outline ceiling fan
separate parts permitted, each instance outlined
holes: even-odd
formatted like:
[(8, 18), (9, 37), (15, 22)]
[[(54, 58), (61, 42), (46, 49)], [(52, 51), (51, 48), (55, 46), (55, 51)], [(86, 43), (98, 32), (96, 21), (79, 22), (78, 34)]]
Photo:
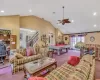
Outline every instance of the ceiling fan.
[(62, 9), (63, 7), (63, 19), (61, 20), (57, 20), (59, 21), (58, 25), (60, 22), (63, 26), (65, 23), (72, 23), (68, 20), (70, 19), (65, 19), (64, 16), (64, 9), (65, 7), (63, 5)]

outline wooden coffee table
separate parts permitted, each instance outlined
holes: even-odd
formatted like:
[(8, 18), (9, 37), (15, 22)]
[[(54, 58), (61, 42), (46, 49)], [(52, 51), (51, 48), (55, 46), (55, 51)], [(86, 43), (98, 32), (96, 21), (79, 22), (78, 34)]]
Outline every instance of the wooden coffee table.
[(55, 59), (47, 57), (43, 58), (45, 59), (39, 59), (25, 64), (24, 66), (24, 70), (25, 76), (23, 77), (28, 78), (31, 76), (45, 76), (50, 72), (57, 67), (57, 63)]

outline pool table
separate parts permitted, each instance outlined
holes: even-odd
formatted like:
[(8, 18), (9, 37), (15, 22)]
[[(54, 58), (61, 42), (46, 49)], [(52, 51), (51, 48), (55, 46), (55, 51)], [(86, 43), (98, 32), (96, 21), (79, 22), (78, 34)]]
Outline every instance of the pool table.
[(68, 52), (68, 48), (70, 48), (70, 45), (52, 45), (48, 47), (50, 48), (49, 49), (54, 51), (55, 50), (56, 50), (58, 55), (60, 55), (62, 50), (65, 49), (66, 49), (66, 52)]

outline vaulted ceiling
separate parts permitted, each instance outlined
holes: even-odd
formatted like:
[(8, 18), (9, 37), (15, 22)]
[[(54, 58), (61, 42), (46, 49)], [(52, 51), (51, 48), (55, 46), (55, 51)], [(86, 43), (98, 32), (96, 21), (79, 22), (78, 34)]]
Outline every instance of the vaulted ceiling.
[[(62, 32), (66, 34), (73, 33), (87, 32), (94, 31), (99, 31), (100, 29), (100, 0), (0, 0), (0, 12), (1, 10), (0, 14), (1, 16), (6, 15), (34, 15), (45, 19), (46, 20), (50, 21), (54, 26), (54, 27), (59, 28)], [(62, 19), (62, 6), (65, 6), (65, 18), (69, 18), (71, 22), (72, 21), (73, 21), (72, 23), (63, 25), (59, 24), (59, 26), (57, 23), (59, 19)]]

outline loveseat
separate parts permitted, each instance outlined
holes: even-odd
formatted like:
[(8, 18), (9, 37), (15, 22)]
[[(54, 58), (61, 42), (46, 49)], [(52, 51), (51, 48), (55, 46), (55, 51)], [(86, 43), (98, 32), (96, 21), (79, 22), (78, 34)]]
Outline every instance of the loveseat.
[[(14, 56), (10, 57), (10, 61), (12, 69), (12, 73), (15, 73), (20, 71), (23, 70), (24, 67), (23, 67), (25, 63), (27, 63), (35, 60), (41, 58), (41, 54), (37, 54), (30, 56), (27, 57), (26, 54), (26, 49), (20, 49), (16, 50), (17, 54), (21, 54), (23, 57), (19, 59), (15, 57), (17, 56), (13, 55)], [(14, 54), (16, 54), (15, 52)]]
[(46, 76), (44, 77), (48, 80), (94, 80), (95, 66), (95, 60), (93, 55), (85, 54), (87, 55), (84, 55), (77, 66), (72, 66), (67, 63), (68, 62), (65, 63), (61, 66), (57, 68), (51, 72)]

